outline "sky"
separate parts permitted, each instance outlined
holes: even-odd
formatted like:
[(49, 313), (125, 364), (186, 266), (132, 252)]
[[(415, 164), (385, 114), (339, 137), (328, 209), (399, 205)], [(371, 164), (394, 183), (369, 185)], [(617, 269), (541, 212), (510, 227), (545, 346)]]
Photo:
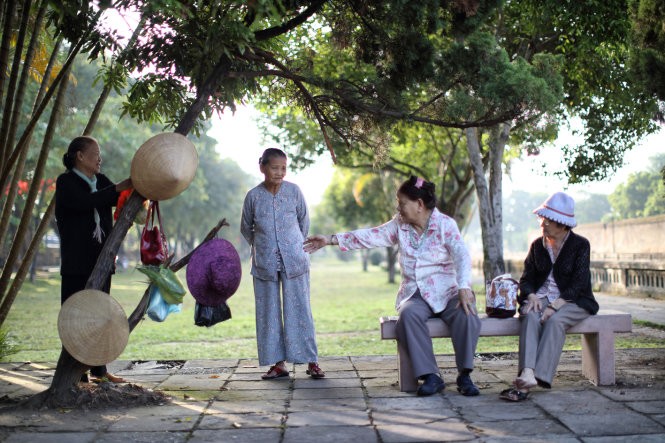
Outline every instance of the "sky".
[[(660, 132), (645, 138), (637, 147), (626, 154), (624, 166), (609, 178), (601, 182), (570, 186), (554, 177), (542, 175), (542, 164), (546, 163), (556, 169), (560, 169), (561, 162), (561, 152), (556, 146), (544, 148), (540, 155), (513, 162), (511, 168), (511, 177), (504, 175), (503, 185), (505, 197), (515, 190), (522, 190), (530, 192), (555, 192), (561, 190), (568, 192), (576, 199), (583, 199), (587, 193), (609, 194), (632, 173), (644, 170), (648, 167), (650, 157), (659, 153), (665, 153), (665, 128), (661, 128)], [(258, 160), (265, 148), (274, 147), (274, 144), (262, 145), (261, 135), (254, 120), (258, 112), (249, 107), (239, 107), (235, 114), (227, 114), (213, 118), (212, 127), (207, 134), (218, 141), (217, 150), (223, 158), (233, 159), (244, 170), (256, 178), (256, 185), (264, 178), (259, 171)], [(335, 167), (329, 155), (324, 155), (313, 165), (302, 171), (288, 170), (286, 179), (300, 186), (310, 207), (319, 203), (326, 188), (330, 182)], [(569, 133), (562, 131), (559, 144), (572, 139)]]

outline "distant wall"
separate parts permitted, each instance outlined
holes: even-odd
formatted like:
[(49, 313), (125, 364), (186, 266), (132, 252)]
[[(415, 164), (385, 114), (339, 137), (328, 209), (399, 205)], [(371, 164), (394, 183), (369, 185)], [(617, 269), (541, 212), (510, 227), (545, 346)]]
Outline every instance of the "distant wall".
[[(591, 245), (591, 277), (594, 290), (629, 295), (645, 295), (665, 299), (665, 215), (644, 218), (623, 220), (604, 223), (583, 224), (576, 227), (573, 231), (587, 238)], [(506, 271), (518, 279), (523, 269), (524, 255), (507, 257), (505, 261)], [(540, 231), (532, 231), (529, 236), (531, 240), (541, 235)], [(482, 259), (479, 263), (473, 263), (482, 270)]]
[(665, 257), (665, 215), (635, 219), (621, 220), (604, 223), (594, 223), (580, 225), (574, 229), (575, 232), (587, 238), (591, 244), (592, 254), (596, 257), (624, 256), (626, 254), (661, 254)]

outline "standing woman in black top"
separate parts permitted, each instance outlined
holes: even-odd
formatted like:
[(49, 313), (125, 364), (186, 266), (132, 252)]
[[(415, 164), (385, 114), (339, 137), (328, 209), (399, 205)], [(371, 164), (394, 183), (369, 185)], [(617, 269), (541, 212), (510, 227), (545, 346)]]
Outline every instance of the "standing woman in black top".
[[(61, 266), (61, 304), (76, 292), (84, 289), (113, 224), (112, 208), (116, 205), (120, 192), (131, 187), (131, 179), (127, 178), (117, 184), (112, 183), (106, 176), (100, 173), (102, 161), (98, 142), (93, 137), (81, 136), (73, 139), (63, 157), (63, 163), (67, 170), (57, 178), (55, 196), (56, 200), (55, 215), (60, 238)], [(124, 380), (107, 372), (106, 366), (91, 367), (91, 376), (99, 378), (105, 377), (112, 382), (123, 382)], [(111, 280), (111, 270), (101, 290), (110, 294)], [(82, 381), (88, 381), (85, 374)]]

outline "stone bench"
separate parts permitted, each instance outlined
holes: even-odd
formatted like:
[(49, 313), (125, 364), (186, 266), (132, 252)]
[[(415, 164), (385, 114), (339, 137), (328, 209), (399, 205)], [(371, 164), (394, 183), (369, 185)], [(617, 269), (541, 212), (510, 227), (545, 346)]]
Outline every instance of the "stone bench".
[[(623, 312), (606, 310), (586, 319), (568, 330), (566, 334), (582, 334), (582, 373), (596, 385), (613, 385), (615, 381), (615, 333), (632, 332), (632, 322), (631, 315)], [(496, 318), (491, 318), (481, 314), (481, 327), (480, 336), (519, 336), (520, 328), (520, 321), (518, 317), (502, 319)], [(418, 386), (418, 382), (412, 371), (412, 365), (407, 352), (397, 340), (399, 386), (401, 391), (415, 391)], [(431, 318), (427, 322), (431, 338), (450, 337), (450, 330), (440, 318)], [(380, 317), (381, 339), (396, 339), (396, 316)]]

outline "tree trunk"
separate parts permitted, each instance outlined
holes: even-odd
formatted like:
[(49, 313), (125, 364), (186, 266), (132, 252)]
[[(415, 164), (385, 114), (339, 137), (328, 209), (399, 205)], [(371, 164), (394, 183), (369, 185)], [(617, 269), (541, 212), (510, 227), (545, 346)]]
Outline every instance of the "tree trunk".
[(11, 307), (22, 285), (30, 265), (35, 254), (39, 247), (39, 244), (43, 236), (48, 228), (55, 209), (55, 199), (52, 199), (47, 208), (37, 230), (19, 267), (17, 270), (11, 285), (4, 298), (3, 307), (6, 303), (7, 309), (7, 314)]
[(70, 407), (74, 404), (78, 393), (77, 384), (88, 367), (74, 359), (63, 347), (52, 382), (49, 388), (27, 399), (21, 406), (28, 408), (47, 408)]
[(25, 149), (35, 127), (39, 121), (49, 102), (56, 90), (60, 82), (67, 79), (68, 72), (76, 57), (83, 46), (99, 17), (104, 12), (100, 10), (86, 32), (76, 44), (71, 48), (67, 58), (60, 71), (49, 87), (41, 102), (37, 106), (35, 111), (26, 126), (21, 137), (12, 151), (11, 146), (6, 146), (5, 156), (3, 156), (3, 168), (0, 172), (0, 189), (3, 189), (20, 152)]
[[(4, 19), (4, 24), (2, 32), (2, 39), (0, 43), (0, 72), (4, 75), (0, 75), (0, 98), (5, 95), (6, 85), (5, 87), (6, 77), (4, 73), (9, 72), (9, 66), (8, 62), (11, 51), (11, 43), (13, 36), (12, 29), (13, 23), (12, 19), (15, 6), (15, 0), (10, 0), (5, 3), (0, 4), (0, 13)], [(4, 144), (0, 143), (0, 170), (4, 169), (4, 160), (8, 152), (5, 148)]]
[(399, 250), (397, 246), (386, 247), (387, 258), (388, 278), (388, 283), (393, 284), (395, 283), (396, 271), (397, 255)]
[(362, 270), (364, 272), (368, 272), (370, 250), (365, 249), (361, 249), (360, 251)]
[[(16, 103), (22, 99), (18, 96), (19, 92), (16, 85), (19, 81), (19, 71), (22, 65), (22, 59), (24, 43), (27, 35), (30, 16), (31, 0), (26, 0), (22, 6), (23, 13), (14, 45), (14, 58), (5, 97), (5, 101), (0, 130), (0, 143), (3, 147), (3, 152), (7, 152), (13, 141), (10, 136), (15, 134), (16, 128), (11, 129), (11, 120), (16, 111)], [(24, 67), (24, 73), (29, 69), (29, 65)], [(3, 71), (2, 75), (6, 75)]]
[(469, 128), (465, 130), (467, 141), (467, 148), (473, 171), (478, 205), (483, 247), (483, 266), (484, 280), (487, 281), (505, 272), (505, 264), (503, 258), (503, 242), (502, 209), (501, 203), (502, 195), (501, 181), (502, 175), (501, 167), (505, 145), (510, 128), (508, 124), (504, 124), (492, 129), (489, 147), (489, 165), (490, 175), (488, 184), (483, 166), (479, 133), (477, 128)]
[[(42, 145), (38, 160), (34, 172), (33, 180), (26, 198), (26, 201), (18, 228), (4, 269), (0, 278), (0, 294), (5, 294), (11, 277), (11, 270), (18, 261), (20, 248), (24, 241), (32, 220), (32, 213), (37, 196), (40, 189), (40, 185), (46, 165), (52, 141), (57, 125), (59, 114), (64, 104), (67, 87), (69, 82), (66, 78), (59, 86), (58, 90), (58, 94), (55, 100)], [(13, 300), (10, 302), (3, 296), (2, 306), (0, 306), (0, 326), (5, 321)], [(67, 68), (64, 74), (68, 76), (69, 68)], [(22, 165), (17, 165), (17, 170), (22, 169)]]
[[(134, 191), (126, 202), (113, 228), (109, 234), (86, 285), (90, 289), (100, 289), (113, 266), (114, 260), (120, 245), (126, 235), (143, 203), (144, 199), (138, 192)], [(76, 389), (76, 384), (85, 370), (85, 366), (78, 362), (63, 348), (51, 387), (44, 393), (40, 394), (39, 402), (46, 404), (57, 403), (67, 398), (68, 392)], [(212, 73), (205, 81), (194, 102), (182, 118), (174, 132), (181, 134), (186, 136), (194, 125), (201, 111), (212, 94), (220, 77), (224, 75), (228, 69), (228, 59), (223, 56)], [(138, 323), (137, 316), (146, 311), (142, 304), (147, 303), (147, 294), (143, 295), (141, 301), (130, 317)], [(0, 189), (2, 186), (2, 180), (0, 180)]]

